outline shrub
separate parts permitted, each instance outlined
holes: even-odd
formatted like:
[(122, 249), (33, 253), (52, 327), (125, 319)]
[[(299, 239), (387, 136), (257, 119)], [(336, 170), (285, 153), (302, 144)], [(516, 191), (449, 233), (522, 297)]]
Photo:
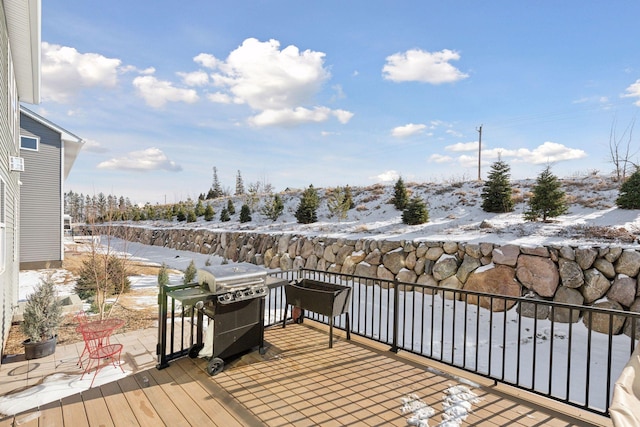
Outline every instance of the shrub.
[(226, 207), (222, 209), (220, 216), (220, 221), (225, 222), (230, 221), (230, 219), (231, 219), (228, 211)]
[(204, 211), (204, 217), (205, 221), (212, 221), (214, 218), (215, 213), (213, 208), (211, 205), (207, 204)]
[(616, 205), (622, 209), (640, 209), (640, 169), (638, 169), (621, 185), (619, 194), (616, 200)]
[(40, 282), (34, 289), (33, 293), (28, 296), (24, 311), (24, 320), (21, 326), (22, 332), (33, 342), (40, 342), (54, 337), (62, 320), (62, 306), (57, 297), (54, 282), (50, 276)]
[(191, 261), (184, 273), (183, 283), (185, 284), (189, 284), (193, 282), (194, 281), (197, 274), (197, 270), (195, 264), (193, 260), (191, 260)]
[(231, 199), (228, 199), (227, 208), (227, 212), (228, 210), (229, 215), (233, 215), (236, 213), (234, 204), (233, 203)]
[(81, 299), (88, 299), (94, 297), (98, 291), (106, 295), (112, 295), (129, 292), (131, 283), (128, 278), (128, 273), (122, 260), (114, 255), (92, 257), (84, 261), (75, 286), (75, 291)]
[(415, 225), (422, 224), (428, 222), (429, 218), (428, 211), (426, 205), (422, 199), (417, 196), (411, 198), (402, 214), (402, 223), (410, 225)]
[(266, 202), (260, 211), (261, 214), (275, 222), (282, 213), (284, 209), (284, 204), (281, 198), (278, 194), (274, 194), (276, 195), (271, 196), (271, 200)]
[(157, 281), (158, 279), (158, 285), (160, 286), (164, 286), (169, 284), (169, 278), (166, 264), (164, 263), (163, 262), (158, 272)]
[(249, 222), (253, 219), (251, 217), (250, 208), (247, 204), (243, 204), (241, 208), (240, 215), (240, 222), (243, 223)]
[(316, 189), (311, 185), (303, 192), (302, 197), (295, 214), (298, 223), (305, 224), (313, 223), (317, 221), (317, 210), (319, 206), (319, 198)]

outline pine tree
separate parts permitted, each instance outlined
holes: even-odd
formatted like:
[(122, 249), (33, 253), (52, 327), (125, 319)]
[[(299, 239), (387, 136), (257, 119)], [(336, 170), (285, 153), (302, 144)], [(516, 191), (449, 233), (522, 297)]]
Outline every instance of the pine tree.
[(638, 169), (620, 186), (619, 194), (616, 200), (616, 205), (622, 209), (640, 209), (640, 169)]
[(228, 211), (226, 207), (222, 209), (220, 216), (220, 221), (225, 222), (230, 221), (230, 216)]
[(400, 210), (404, 210), (407, 206), (409, 200), (406, 188), (404, 182), (400, 176), (394, 186), (394, 196), (392, 202), (396, 209)]
[(203, 202), (199, 199), (195, 206), (194, 211), (196, 216), (199, 217), (204, 215), (205, 209)]
[(415, 196), (411, 198), (402, 214), (402, 223), (410, 225), (415, 225), (422, 224), (428, 222), (429, 218), (428, 210), (424, 201), (419, 197)]
[(211, 205), (207, 204), (204, 211), (204, 217), (205, 221), (212, 221), (214, 218), (215, 213), (213, 208)]
[(207, 196), (208, 199), (213, 199), (224, 196), (223, 195), (223, 191), (217, 175), (217, 169), (214, 165), (213, 170), (213, 181), (212, 186)]
[(179, 207), (176, 213), (176, 217), (177, 221), (181, 222), (186, 221), (186, 214), (183, 208), (181, 207)]
[(284, 204), (278, 193), (272, 196), (270, 201), (267, 201), (260, 211), (261, 214), (275, 222), (282, 213), (284, 209)]
[(189, 209), (186, 213), (186, 222), (195, 222), (197, 221), (197, 217), (194, 211), (195, 210)]
[(512, 192), (510, 182), (510, 166), (505, 162), (500, 159), (491, 165), (491, 170), (488, 175), (488, 180), (485, 182), (481, 196), (483, 201), (482, 208), (485, 212), (504, 213), (513, 211), (514, 207), (514, 203), (511, 194)]
[(534, 221), (541, 217), (544, 223), (550, 218), (560, 216), (568, 211), (568, 207), (566, 203), (565, 193), (561, 188), (561, 184), (557, 177), (551, 173), (550, 166), (547, 166), (540, 174), (537, 178), (533, 190), (533, 194), (529, 202), (529, 210), (524, 213), (525, 219), (530, 221)]
[(302, 193), (302, 198), (295, 214), (298, 223), (305, 224), (313, 223), (317, 221), (317, 210), (319, 206), (319, 198), (316, 189), (311, 185)]
[(183, 282), (184, 284), (188, 284), (193, 282), (194, 281), (197, 274), (197, 269), (193, 260), (191, 260), (191, 261), (184, 273)]
[(240, 222), (243, 223), (249, 222), (252, 220), (251, 216), (251, 212), (249, 207), (247, 204), (243, 204), (241, 208), (240, 215)]
[(348, 208), (349, 210), (355, 208), (355, 203), (354, 203), (351, 189), (349, 185), (348, 184), (345, 188), (345, 196), (348, 203)]
[(227, 206), (227, 210), (229, 214), (230, 215), (234, 215), (236, 212), (235, 207), (231, 199), (228, 199)]
[(341, 187), (336, 187), (331, 193), (328, 197), (327, 201), (330, 214), (335, 217), (338, 217), (339, 220), (346, 218), (350, 206), (352, 202), (347, 196), (346, 191)]
[(236, 182), (236, 186), (235, 195), (241, 195), (245, 194), (245, 191), (243, 181), (240, 170), (238, 170), (237, 173)]

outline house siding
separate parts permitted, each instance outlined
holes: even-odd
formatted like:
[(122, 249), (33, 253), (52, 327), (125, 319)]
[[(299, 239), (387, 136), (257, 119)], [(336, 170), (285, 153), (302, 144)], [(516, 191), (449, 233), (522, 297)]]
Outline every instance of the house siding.
[(18, 301), (19, 271), (18, 265), (19, 255), (19, 247), (17, 243), (19, 238), (18, 224), (19, 190), (20, 173), (9, 171), (9, 156), (19, 156), (18, 139), (19, 119), (16, 83), (10, 56), (4, 4), (0, 0), (0, 176), (5, 184), (5, 269), (0, 274), (0, 331), (1, 347), (3, 348), (9, 333), (14, 309)]
[(21, 209), (20, 256), (20, 269), (33, 268), (56, 267), (61, 266), (63, 257), (62, 248), (62, 198), (61, 194), (62, 182), (62, 145), (60, 133), (53, 130), (28, 116), (21, 114), (20, 125), (20, 135), (39, 137), (40, 141), (38, 151), (26, 150), (20, 150), (21, 155), (24, 159), (25, 170), (21, 173), (20, 204)]

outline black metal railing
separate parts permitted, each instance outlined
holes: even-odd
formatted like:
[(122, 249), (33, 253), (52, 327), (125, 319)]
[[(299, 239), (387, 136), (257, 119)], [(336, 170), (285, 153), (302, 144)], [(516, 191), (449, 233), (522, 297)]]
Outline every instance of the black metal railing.
[[(313, 270), (302, 270), (273, 272), (268, 275), (282, 280), (273, 286), (265, 300), (265, 326), (282, 324), (285, 304), (284, 285), (288, 281), (305, 278), (350, 286), (352, 290), (350, 313), (351, 319), (350, 332), (390, 346), (391, 351), (407, 351), (503, 383), (563, 402), (569, 405), (607, 416), (614, 384), (635, 348), (637, 329), (640, 324), (640, 313), (626, 312), (559, 303), (529, 298), (501, 296), (469, 291)], [(176, 287), (161, 288), (159, 300), (161, 325), (165, 324), (164, 332), (159, 332), (159, 365), (186, 354), (196, 338), (198, 321), (191, 306), (177, 304), (170, 291)], [(614, 334), (614, 325), (617, 321), (629, 326), (628, 334)], [(305, 317), (328, 324), (328, 317), (309, 312)], [(345, 329), (345, 317), (339, 315), (334, 326)], [(594, 331), (595, 323), (609, 325), (604, 333)], [(560, 318), (577, 320), (569, 323), (559, 322)]]

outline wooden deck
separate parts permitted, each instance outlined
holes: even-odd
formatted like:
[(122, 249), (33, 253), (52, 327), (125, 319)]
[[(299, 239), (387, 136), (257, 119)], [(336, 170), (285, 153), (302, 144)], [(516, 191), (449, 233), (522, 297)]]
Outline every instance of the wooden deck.
[[(325, 330), (305, 324), (270, 328), (265, 333), (269, 351), (262, 357), (256, 351), (229, 363), (223, 372), (211, 378), (206, 372), (206, 360), (183, 358), (172, 362), (168, 368), (161, 370), (150, 368), (139, 370), (130, 376), (11, 417), (0, 420), (0, 426), (175, 426), (406, 426), (409, 414), (401, 414), (401, 398), (413, 393), (436, 411), (429, 421), (429, 425), (436, 426), (444, 419), (443, 397), (450, 386), (474, 384), (434, 368), (434, 364), (426, 359), (390, 353), (387, 349), (357, 338), (349, 342), (340, 333), (332, 349), (328, 349), (328, 337)], [(532, 426), (611, 425), (610, 420), (532, 396), (515, 396), (510, 388), (496, 386), (477, 378), (472, 378), (479, 386), (470, 388), (478, 397), (462, 426)]]

